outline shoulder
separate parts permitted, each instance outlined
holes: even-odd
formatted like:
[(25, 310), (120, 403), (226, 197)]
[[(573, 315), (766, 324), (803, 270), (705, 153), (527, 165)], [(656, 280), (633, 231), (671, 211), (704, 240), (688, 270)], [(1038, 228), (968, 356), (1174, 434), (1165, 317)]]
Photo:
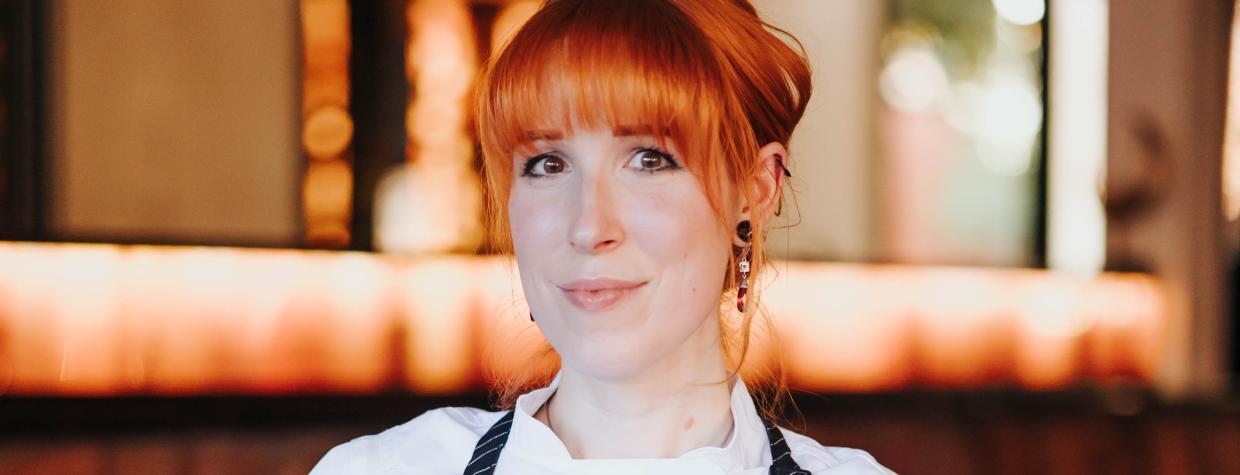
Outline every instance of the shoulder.
[(785, 428), (780, 428), (791, 450), (792, 456), (798, 465), (816, 475), (824, 474), (829, 475), (889, 475), (895, 473), (879, 464), (867, 451), (852, 448), (823, 446), (813, 439)]
[(409, 421), (377, 434), (362, 436), (335, 447), (328, 452), (311, 471), (312, 475), (359, 474), (368, 473), (454, 473), (463, 470), (477, 441), (504, 413), (464, 407), (447, 407), (428, 411)]

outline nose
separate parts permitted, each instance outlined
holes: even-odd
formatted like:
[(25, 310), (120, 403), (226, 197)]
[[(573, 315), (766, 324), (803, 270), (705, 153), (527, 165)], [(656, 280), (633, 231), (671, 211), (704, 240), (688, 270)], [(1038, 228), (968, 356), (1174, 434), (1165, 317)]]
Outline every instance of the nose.
[(606, 252), (619, 246), (624, 237), (623, 227), (617, 215), (616, 203), (613, 199), (611, 188), (600, 172), (582, 180), (578, 197), (577, 214), (570, 229), (569, 239), (572, 246), (579, 252), (587, 254), (597, 254)]

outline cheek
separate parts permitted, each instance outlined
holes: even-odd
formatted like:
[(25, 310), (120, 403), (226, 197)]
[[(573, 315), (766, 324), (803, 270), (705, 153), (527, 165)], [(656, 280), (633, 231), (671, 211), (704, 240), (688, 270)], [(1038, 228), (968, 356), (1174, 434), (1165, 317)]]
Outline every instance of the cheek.
[(527, 251), (538, 251), (538, 246), (547, 246), (556, 242), (549, 238), (562, 229), (564, 220), (560, 218), (561, 212), (555, 208), (564, 200), (553, 200), (541, 199), (533, 193), (514, 191), (509, 198), (508, 214), (514, 249), (519, 257)]
[[(546, 275), (552, 271), (551, 266), (555, 260), (548, 257), (556, 256), (558, 249), (554, 246), (561, 241), (554, 238), (556, 235), (563, 236), (559, 231), (560, 211), (555, 209), (556, 203), (523, 193), (515, 192), (510, 195), (508, 211), (513, 250), (518, 267), (525, 298), (532, 309), (543, 309), (547, 299), (543, 298), (549, 290), (543, 288), (542, 283)], [(555, 320), (544, 311), (544, 316), (539, 324), (544, 325)]]
[(658, 268), (662, 279), (657, 305), (667, 308), (679, 308), (686, 314), (710, 313), (717, 304), (731, 242), (726, 230), (718, 221), (707, 199), (695, 180), (690, 183), (679, 183), (674, 186), (661, 187), (647, 195), (641, 210), (633, 210), (629, 237)]
[(714, 261), (720, 258), (726, 259), (726, 247), (728, 243), (708, 201), (696, 185), (676, 184), (653, 190), (632, 202), (640, 203), (639, 207), (630, 211), (630, 239), (638, 241), (638, 245), (661, 262), (676, 262), (683, 263), (704, 260)]

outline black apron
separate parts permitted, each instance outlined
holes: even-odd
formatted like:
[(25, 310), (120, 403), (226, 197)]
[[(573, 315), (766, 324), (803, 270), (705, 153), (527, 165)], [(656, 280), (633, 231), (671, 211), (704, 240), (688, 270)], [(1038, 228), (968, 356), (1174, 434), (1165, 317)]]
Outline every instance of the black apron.
[[(500, 454), (507, 441), (514, 415), (514, 411), (509, 411), (494, 424), (479, 440), (469, 462), (464, 470), (463, 475), (492, 475), (495, 470)], [(767, 419), (761, 418), (768, 437), (769, 447), (773, 462), (769, 471), (769, 475), (813, 475), (808, 471), (801, 469), (792, 458), (789, 447), (779, 429)]]

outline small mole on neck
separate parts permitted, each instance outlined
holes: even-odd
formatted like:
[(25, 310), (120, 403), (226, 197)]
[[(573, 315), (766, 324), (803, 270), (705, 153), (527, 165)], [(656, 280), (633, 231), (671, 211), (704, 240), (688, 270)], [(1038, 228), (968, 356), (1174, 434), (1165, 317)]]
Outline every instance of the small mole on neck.
[(688, 417), (684, 424), (684, 430), (688, 430), (692, 427), (694, 423), (694, 418), (692, 417)]

